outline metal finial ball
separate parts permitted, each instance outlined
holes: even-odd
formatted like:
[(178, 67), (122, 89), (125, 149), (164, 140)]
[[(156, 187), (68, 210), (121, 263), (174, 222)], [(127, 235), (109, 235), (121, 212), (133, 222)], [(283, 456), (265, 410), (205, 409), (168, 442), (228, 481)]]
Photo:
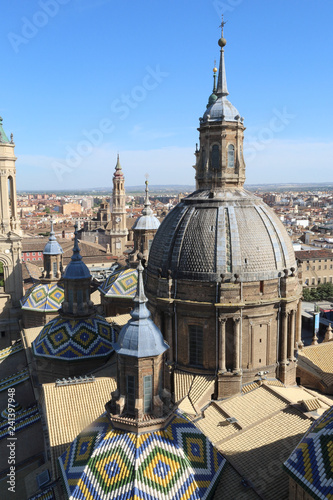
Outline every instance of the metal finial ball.
[(222, 38), (219, 39), (218, 43), (221, 48), (223, 48), (226, 44), (227, 43), (226, 39), (222, 37)]

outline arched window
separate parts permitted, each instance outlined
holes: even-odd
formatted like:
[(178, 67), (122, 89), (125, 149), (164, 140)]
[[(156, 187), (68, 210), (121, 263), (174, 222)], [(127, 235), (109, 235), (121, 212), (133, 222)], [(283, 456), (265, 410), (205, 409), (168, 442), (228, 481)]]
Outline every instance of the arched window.
[(189, 325), (189, 361), (190, 365), (199, 366), (203, 366), (203, 327), (196, 325)]
[(230, 144), (229, 143), (228, 150), (228, 168), (234, 168), (235, 152), (235, 150), (234, 145)]
[(218, 170), (220, 166), (220, 159), (219, 146), (217, 145), (213, 145), (212, 149), (211, 160), (211, 164), (213, 169)]

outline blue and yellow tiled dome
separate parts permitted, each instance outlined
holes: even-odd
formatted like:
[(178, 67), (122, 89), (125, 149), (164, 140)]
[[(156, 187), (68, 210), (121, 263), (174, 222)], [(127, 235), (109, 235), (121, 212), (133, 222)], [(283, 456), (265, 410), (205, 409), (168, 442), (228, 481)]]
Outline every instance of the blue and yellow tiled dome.
[(106, 297), (123, 297), (134, 298), (136, 292), (138, 273), (136, 269), (130, 269), (122, 268), (117, 270), (108, 277), (99, 288), (99, 291)]
[(24, 310), (42, 312), (47, 312), (58, 311), (60, 308), (64, 299), (64, 290), (63, 286), (56, 283), (38, 283), (29, 289), (25, 295), (20, 301), (22, 309)]
[(284, 464), (285, 470), (304, 490), (310, 494), (311, 498), (322, 499), (333, 498), (333, 406), (315, 421), (296, 448)]
[(103, 414), (74, 440), (66, 451), (59, 459), (59, 466), (67, 494), (69, 499), (109, 500), (113, 499), (124, 500), (132, 499), (159, 500), (176, 500), (180, 499), (195, 500), (211, 498), (226, 461), (196, 426), (178, 413), (163, 430), (138, 435), (133, 433), (113, 429), (107, 415)]
[(114, 331), (110, 325), (103, 317), (97, 315), (92, 317), (84, 319), (70, 319), (65, 317), (59, 316), (47, 323), (33, 343), (34, 355), (68, 361), (78, 359), (80, 360), (106, 356), (112, 352), (115, 339)]

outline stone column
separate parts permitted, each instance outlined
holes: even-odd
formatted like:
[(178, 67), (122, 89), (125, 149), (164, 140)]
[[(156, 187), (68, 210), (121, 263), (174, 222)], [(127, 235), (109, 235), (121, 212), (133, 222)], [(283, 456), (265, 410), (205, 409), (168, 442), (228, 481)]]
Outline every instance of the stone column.
[(219, 317), (219, 343), (218, 350), (219, 348), (218, 364), (218, 368), (219, 372), (223, 372), (222, 373), (226, 371), (226, 324), (227, 318), (225, 318)]
[(301, 338), (302, 322), (302, 303), (303, 302), (299, 301), (297, 310), (296, 329), (296, 338), (297, 348), (301, 348), (303, 347), (303, 343)]
[(294, 354), (295, 344), (295, 311), (291, 310), (289, 314), (290, 326), (290, 331), (288, 351), (288, 359), (292, 361), (295, 360)]
[(165, 336), (166, 340), (170, 347), (167, 352), (167, 358), (170, 363), (172, 363), (174, 359), (173, 354), (173, 329), (172, 320), (173, 316), (172, 312), (168, 311), (164, 313), (164, 326)]
[(238, 372), (240, 368), (240, 317), (236, 317), (235, 319), (234, 317), (234, 355), (233, 370), (234, 372)]
[(282, 325), (281, 330), (281, 358), (280, 360), (282, 364), (287, 364), (287, 354), (288, 346), (287, 342), (288, 324), (288, 314), (286, 311), (282, 311), (281, 314), (281, 321)]

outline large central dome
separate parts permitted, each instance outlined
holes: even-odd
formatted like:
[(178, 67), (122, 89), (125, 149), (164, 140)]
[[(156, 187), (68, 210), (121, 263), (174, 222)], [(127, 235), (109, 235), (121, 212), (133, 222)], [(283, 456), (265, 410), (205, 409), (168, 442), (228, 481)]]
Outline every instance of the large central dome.
[(226, 279), (233, 278), (234, 274), (238, 274), (241, 281), (257, 281), (278, 278), (286, 268), (296, 267), (294, 253), (291, 241), (282, 224), (273, 211), (259, 198), (243, 189), (226, 189), (213, 193), (208, 190), (200, 190), (193, 193), (176, 206), (164, 220), (154, 239), (150, 254), (148, 270), (153, 274), (167, 275), (168, 270), (172, 270), (172, 276), (176, 279), (184, 279), (210, 281), (220, 281), (222, 273)]
[(168, 359), (170, 367), (194, 374), (201, 373), (216, 375), (215, 398), (224, 398), (240, 392), (243, 386), (253, 382), (262, 371), (270, 378), (278, 377), (287, 385), (295, 385), (296, 369), (295, 350), (301, 341), (301, 294), (292, 242), (277, 215), (259, 198), (244, 189), (246, 167), (243, 154), (244, 120), (227, 99), (228, 94), (224, 60), (225, 40), (223, 36), (224, 21), (222, 21), (222, 36), (219, 41), (220, 50), (220, 65), (217, 85), (215, 67), (213, 93), (209, 98), (207, 109), (200, 121), (199, 130), (200, 146), (195, 149), (196, 191), (181, 201), (165, 218), (156, 234), (149, 254), (146, 288), (154, 321), (160, 326), (169, 346)]

